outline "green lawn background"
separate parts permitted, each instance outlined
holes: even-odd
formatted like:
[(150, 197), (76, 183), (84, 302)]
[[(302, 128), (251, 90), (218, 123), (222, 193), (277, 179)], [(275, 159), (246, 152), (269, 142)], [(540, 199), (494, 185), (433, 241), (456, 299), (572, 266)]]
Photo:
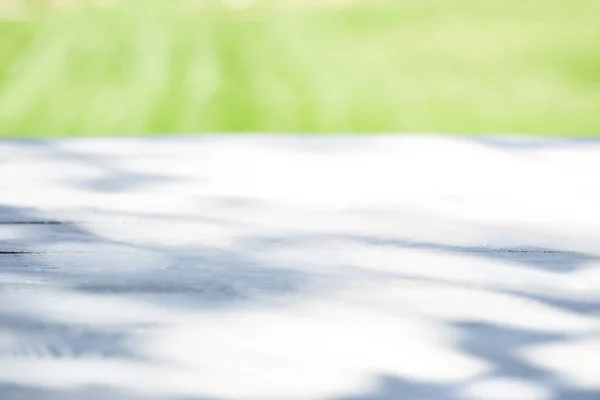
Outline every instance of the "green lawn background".
[(243, 10), (215, 3), (194, 7), (145, 0), (109, 9), (86, 7), (68, 12), (32, 10), (26, 19), (0, 21), (0, 136), (74, 136), (205, 132), (418, 132), (517, 133), (559, 135), (590, 135), (600, 133), (600, 0), (534, 0), (512, 1), (470, 0), (404, 0), (358, 3), (341, 7), (325, 6), (286, 7), (281, 3), (257, 3)]

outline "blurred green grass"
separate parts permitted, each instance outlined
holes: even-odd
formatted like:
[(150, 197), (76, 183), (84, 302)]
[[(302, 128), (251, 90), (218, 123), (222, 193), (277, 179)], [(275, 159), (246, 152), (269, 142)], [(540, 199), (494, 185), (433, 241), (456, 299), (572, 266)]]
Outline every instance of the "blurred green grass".
[(274, 3), (260, 2), (241, 10), (210, 2), (196, 8), (175, 7), (173, 2), (127, 2), (116, 8), (82, 8), (65, 12), (36, 10), (28, 19), (0, 21), (0, 136), (71, 136), (202, 132), (406, 132), (517, 133), (568, 135), (600, 134), (600, 3), (596, 0), (534, 0), (510, 1), (476, 0), (402, 0), (373, 3), (358, 3), (341, 7), (310, 6), (293, 8)]

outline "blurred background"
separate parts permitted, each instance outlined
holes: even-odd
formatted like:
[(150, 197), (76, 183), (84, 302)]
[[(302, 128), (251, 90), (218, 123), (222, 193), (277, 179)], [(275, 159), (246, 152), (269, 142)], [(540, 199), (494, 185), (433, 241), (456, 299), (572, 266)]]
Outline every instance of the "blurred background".
[(600, 133), (600, 0), (381, 0), (212, 0), (110, 0), (86, 1), (0, 0), (0, 136), (76, 136), (208, 132), (393, 132), (526, 133), (538, 134), (587, 135)]

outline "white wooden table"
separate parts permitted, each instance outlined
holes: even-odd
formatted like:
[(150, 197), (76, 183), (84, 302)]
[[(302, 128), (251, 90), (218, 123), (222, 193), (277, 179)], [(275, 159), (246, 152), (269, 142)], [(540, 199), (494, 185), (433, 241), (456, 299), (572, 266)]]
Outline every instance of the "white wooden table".
[(0, 399), (261, 399), (411, 399), (600, 399), (600, 140), (471, 139), (455, 136), (231, 136), (37, 141), (0, 141)]

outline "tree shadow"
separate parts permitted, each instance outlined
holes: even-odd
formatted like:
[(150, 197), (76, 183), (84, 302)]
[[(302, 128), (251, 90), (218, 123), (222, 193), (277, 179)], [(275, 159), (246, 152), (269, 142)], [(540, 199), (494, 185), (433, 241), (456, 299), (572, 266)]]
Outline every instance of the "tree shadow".
[[(458, 383), (440, 383), (408, 379), (390, 375), (380, 375), (376, 377), (374, 387), (360, 394), (339, 397), (338, 400), (380, 400), (403, 399), (419, 400), (440, 399), (448, 400), (494, 398), (541, 398), (551, 400), (573, 399), (580, 400), (594, 400), (599, 398), (600, 390), (587, 389), (579, 387), (564, 379), (557, 373), (532, 365), (520, 357), (520, 350), (529, 346), (547, 343), (556, 343), (569, 339), (568, 335), (541, 333), (489, 324), (466, 322), (458, 322), (453, 325), (461, 330), (461, 340), (459, 345), (462, 351), (486, 361), (492, 368), (488, 373), (477, 378)], [(510, 383), (525, 384), (539, 390), (538, 394), (510, 391)], [(487, 382), (497, 386), (482, 389)]]
[(0, 384), (0, 391), (3, 400), (22, 400), (26, 399), (47, 400), (80, 400), (84, 399), (95, 400), (145, 400), (149, 399), (156, 400), (224, 400), (219, 398), (200, 396), (188, 397), (152, 395), (143, 394), (120, 390), (112, 387), (96, 386), (92, 385), (70, 389), (35, 388), (27, 386), (12, 384)]
[(483, 244), (479, 246), (468, 246), (439, 242), (430, 242), (399, 238), (393, 238), (377, 236), (355, 235), (341, 235), (332, 234), (328, 235), (312, 235), (308, 237), (300, 235), (292, 237), (279, 237), (247, 238), (247, 247), (258, 246), (267, 246), (273, 243), (300, 244), (304, 243), (342, 240), (360, 244), (384, 247), (425, 250), (442, 254), (446, 253), (462, 255), (498, 261), (503, 261), (546, 271), (551, 270), (555, 272), (569, 273), (585, 267), (587, 263), (600, 260), (599, 256), (587, 253), (549, 247), (531, 246), (496, 246)]
[[(0, 204), (0, 229), (7, 234), (0, 243), (0, 359), (114, 359), (155, 364), (167, 362), (150, 356), (134, 345), (147, 330), (160, 329), (165, 312), (193, 316), (192, 311), (216, 314), (251, 308), (269, 310), (270, 300), (293, 294), (296, 299), (321, 301), (326, 295), (336, 297), (336, 290), (349, 280), (383, 278), (400, 287), (403, 282), (421, 280), (450, 287), (457, 284), (449, 279), (416, 277), (397, 272), (367, 270), (350, 278), (334, 270), (301, 267), (314, 244), (345, 241), (348, 253), (368, 246), (422, 251), (428, 254), (453, 254), (464, 260), (488, 260), (525, 269), (550, 272), (566, 277), (600, 260), (596, 254), (539, 246), (508, 247), (496, 246), (465, 246), (431, 240), (356, 232), (339, 234), (333, 226), (325, 233), (298, 231), (294, 233), (266, 235), (261, 227), (235, 218), (235, 212), (252, 212), (272, 206), (255, 199), (231, 195), (206, 195), (202, 200), (210, 206), (198, 214), (173, 215), (166, 211), (141, 209), (137, 212), (99, 210), (100, 220), (68, 220), (45, 209)], [(545, 390), (549, 399), (600, 399), (600, 392), (575, 386), (556, 372), (536, 366), (519, 356), (520, 349), (576, 339), (584, 334), (539, 332), (469, 320), (438, 320), (439, 324), (459, 332), (453, 350), (489, 365), (488, 372), (478, 377), (448, 382), (434, 379), (422, 380), (373, 370), (375, 386), (351, 394), (331, 397), (341, 400), (412, 399), (467, 399), (473, 385), (496, 380), (521, 381)], [(136, 169), (128, 169), (125, 161), (135, 150), (135, 146), (116, 155), (105, 157), (62, 147), (49, 140), (42, 152), (51, 160), (101, 171), (90, 179), (68, 177), (56, 184), (84, 191), (116, 195), (134, 190), (157, 192), (170, 184), (185, 181), (173, 172), (140, 172)], [(6, 382), (0, 385), (0, 399), (132, 399), (209, 400), (209, 397), (149, 396), (115, 386), (80, 386), (64, 389)], [(159, 230), (166, 224), (210, 225), (239, 232), (233, 240), (224, 240), (222, 245), (203, 244), (201, 238), (174, 244), (112, 237), (111, 233), (119, 232), (120, 220), (124, 231), (138, 220), (138, 231)], [(517, 299), (525, 298), (584, 317), (596, 316), (600, 308), (600, 301), (556, 298), (552, 293), (534, 293), (491, 286), (483, 289)], [(598, 141), (551, 141), (526, 144), (475, 138), (475, 142), (507, 148), (587, 145)], [(324, 153), (360, 149), (363, 142), (358, 139), (346, 147), (329, 137), (326, 142), (303, 145), (302, 151)], [(281, 251), (287, 243), (305, 249), (306, 253), (282, 257), (264, 257)], [(282, 149), (298, 145), (301, 139), (289, 138), (272, 145)], [(85, 301), (83, 314), (77, 319), (71, 315), (68, 306), (79, 307), (79, 300)], [(40, 141), (13, 142), (38, 152)], [(114, 227), (103, 233), (99, 226), (112, 223)], [(110, 302), (111, 310), (104, 310), (103, 300)], [(37, 296), (49, 289), (48, 296)], [(203, 184), (199, 176), (194, 183)]]

